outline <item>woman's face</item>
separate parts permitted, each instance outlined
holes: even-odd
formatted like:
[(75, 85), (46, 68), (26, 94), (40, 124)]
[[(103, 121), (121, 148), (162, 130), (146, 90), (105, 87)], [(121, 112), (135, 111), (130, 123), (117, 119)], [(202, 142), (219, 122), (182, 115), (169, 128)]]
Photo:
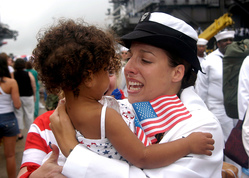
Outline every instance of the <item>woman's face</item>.
[(137, 42), (133, 42), (130, 49), (131, 57), (126, 65), (124, 70), (125, 74), (127, 87), (128, 97), (129, 102), (132, 103), (145, 101), (149, 101), (163, 95), (170, 95), (175, 94), (178, 92), (175, 86), (175, 84), (172, 80), (175, 74), (175, 67), (169, 67), (169, 59), (164, 50), (147, 44)]

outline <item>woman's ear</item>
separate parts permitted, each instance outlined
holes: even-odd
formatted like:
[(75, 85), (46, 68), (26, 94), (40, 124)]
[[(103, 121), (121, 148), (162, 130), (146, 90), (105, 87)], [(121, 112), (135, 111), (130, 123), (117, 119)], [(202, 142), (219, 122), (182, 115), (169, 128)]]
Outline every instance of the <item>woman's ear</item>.
[(173, 78), (172, 76), (172, 82), (178, 82), (182, 80), (184, 76), (185, 72), (185, 66), (182, 64), (179, 65), (174, 68)]
[(89, 70), (88, 72), (89, 74), (88, 79), (87, 77), (84, 81), (85, 86), (90, 88), (94, 86), (94, 76), (93, 72)]

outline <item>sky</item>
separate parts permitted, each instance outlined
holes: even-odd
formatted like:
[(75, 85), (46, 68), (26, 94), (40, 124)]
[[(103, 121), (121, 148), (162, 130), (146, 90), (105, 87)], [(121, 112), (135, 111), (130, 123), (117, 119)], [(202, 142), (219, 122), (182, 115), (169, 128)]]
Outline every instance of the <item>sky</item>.
[(98, 26), (102, 28), (106, 28), (112, 21), (106, 15), (108, 7), (112, 9), (112, 4), (107, 0), (0, 0), (0, 22), (9, 26), (9, 29), (18, 31), (19, 35), (18, 35), (16, 40), (12, 39), (4, 39), (8, 43), (0, 48), (0, 52), (5, 52), (8, 54), (12, 53), (16, 56), (25, 55), (30, 55), (35, 47), (37, 43), (36, 37), (39, 31), (53, 24), (53, 22), (61, 18), (73, 18), (71, 19), (83, 18), (87, 22)]

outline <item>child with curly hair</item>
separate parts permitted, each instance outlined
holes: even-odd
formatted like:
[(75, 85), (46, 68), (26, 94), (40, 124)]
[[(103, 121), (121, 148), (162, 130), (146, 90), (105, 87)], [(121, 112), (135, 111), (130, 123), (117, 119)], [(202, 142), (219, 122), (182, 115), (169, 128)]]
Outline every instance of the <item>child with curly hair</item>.
[[(155, 168), (165, 166), (190, 153), (211, 155), (211, 150), (213, 150), (213, 143), (212, 134), (195, 132), (187, 137), (168, 143), (150, 145), (146, 147), (136, 136), (131, 130), (130, 120), (135, 116), (127, 118), (121, 113), (124, 119), (120, 115), (119, 111), (126, 108), (121, 105), (119, 105), (117, 101), (111, 97), (102, 97), (109, 87), (109, 75), (120, 70), (121, 65), (120, 60), (116, 59), (115, 49), (116, 41), (113, 34), (108, 32), (103, 31), (94, 26), (89, 25), (84, 22), (76, 22), (72, 20), (61, 20), (58, 25), (52, 27), (39, 39), (39, 43), (33, 52), (33, 60), (35, 67), (39, 74), (41, 80), (49, 92), (56, 94), (62, 90), (65, 96), (67, 112), (76, 131), (76, 135), (80, 143), (99, 154), (106, 156), (110, 158), (123, 159), (138, 167), (145, 168)], [(67, 158), (71, 150), (62, 151)]]

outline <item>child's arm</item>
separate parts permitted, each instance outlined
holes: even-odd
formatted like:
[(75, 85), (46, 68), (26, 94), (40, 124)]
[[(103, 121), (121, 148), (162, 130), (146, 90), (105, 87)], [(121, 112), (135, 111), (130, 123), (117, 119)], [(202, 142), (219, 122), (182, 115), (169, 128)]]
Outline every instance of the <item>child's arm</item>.
[(191, 153), (200, 154), (210, 155), (213, 153), (209, 150), (214, 150), (214, 141), (210, 133), (203, 133), (199, 132), (190, 134), (188, 137), (176, 140), (171, 142), (160, 144), (156, 144), (145, 147), (143, 143), (139, 140), (135, 134), (131, 132), (131, 131), (122, 118), (116, 111), (110, 108), (107, 108), (106, 115), (106, 121), (105, 125), (106, 129), (106, 136), (110, 141), (116, 149), (124, 158), (137, 167), (144, 168), (156, 168), (166, 166), (187, 155)]

